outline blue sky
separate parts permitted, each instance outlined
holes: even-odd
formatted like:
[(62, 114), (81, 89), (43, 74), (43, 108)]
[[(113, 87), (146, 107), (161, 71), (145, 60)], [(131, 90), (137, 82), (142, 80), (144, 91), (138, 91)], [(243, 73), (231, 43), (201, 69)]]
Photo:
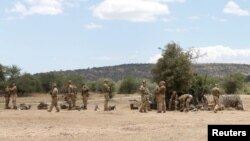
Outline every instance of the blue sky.
[(249, 64), (250, 60), (250, 0), (204, 0), (200, 1), (196, 0), (0, 0), (0, 63), (4, 65), (10, 65), (15, 64), (22, 68), (23, 72), (33, 73), (60, 70), (66, 70), (86, 68), (115, 65), (127, 63), (154, 63), (160, 56), (160, 51), (157, 47), (162, 47), (171, 41), (177, 41), (185, 50), (193, 47), (203, 53), (206, 53), (206, 56), (196, 61), (200, 63), (244, 63)]

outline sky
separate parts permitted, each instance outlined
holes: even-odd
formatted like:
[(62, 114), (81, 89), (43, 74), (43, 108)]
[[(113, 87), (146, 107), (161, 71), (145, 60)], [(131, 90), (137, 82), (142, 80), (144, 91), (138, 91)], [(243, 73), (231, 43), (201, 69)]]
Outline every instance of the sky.
[(168, 43), (172, 41), (177, 42), (185, 50), (192, 48), (199, 50), (201, 53), (206, 55), (195, 61), (198, 63), (235, 63), (250, 64), (250, 0), (0, 0), (0, 64), (7, 65), (17, 65), (25, 72), (34, 73), (63, 70), (70, 70), (133, 63), (155, 63), (161, 56), (161, 52), (158, 48), (163, 47)]

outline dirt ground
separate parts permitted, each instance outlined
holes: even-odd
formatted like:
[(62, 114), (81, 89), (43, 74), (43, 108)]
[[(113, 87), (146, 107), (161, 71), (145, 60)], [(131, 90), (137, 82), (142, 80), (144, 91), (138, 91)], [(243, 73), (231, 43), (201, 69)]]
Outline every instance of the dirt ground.
[[(90, 96), (88, 110), (83, 111), (71, 111), (63, 110), (59, 113), (55, 113), (55, 109), (50, 113), (44, 110), (37, 110), (37, 106), (38, 102), (43, 101), (49, 103), (50, 99), (49, 95), (41, 95), (23, 98), (18, 98), (18, 104), (23, 103), (32, 104), (32, 109), (27, 111), (17, 110), (3, 110), (4, 98), (0, 96), (0, 141), (84, 141), (164, 141), (207, 141), (207, 124), (250, 124), (250, 96), (244, 95), (241, 96), (244, 106), (245, 111), (238, 111), (234, 110), (226, 111), (220, 111), (216, 114), (211, 111), (201, 111), (184, 113), (175, 111), (169, 111), (164, 114), (157, 114), (155, 110), (148, 113), (139, 113), (138, 110), (130, 110), (129, 105), (129, 99), (140, 99), (137, 95), (133, 96), (121, 95), (116, 95), (114, 99), (110, 102), (112, 106), (116, 103), (117, 109), (113, 111), (105, 112), (103, 110), (103, 97), (94, 94)], [(100, 110), (94, 112), (94, 108), (97, 103), (100, 109)], [(81, 100), (79, 99), (77, 104), (81, 104)]]

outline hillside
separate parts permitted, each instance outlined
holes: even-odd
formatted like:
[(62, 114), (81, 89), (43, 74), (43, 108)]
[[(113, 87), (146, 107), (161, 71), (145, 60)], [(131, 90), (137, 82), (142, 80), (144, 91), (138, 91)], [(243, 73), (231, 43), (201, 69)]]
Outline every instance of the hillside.
[[(66, 75), (79, 75), (83, 76), (86, 80), (96, 80), (99, 78), (110, 78), (116, 81), (121, 79), (127, 76), (140, 77), (151, 79), (152, 79), (151, 70), (153, 68), (154, 64), (124, 64), (122, 65), (112, 66), (102, 67), (87, 69), (70, 70), (64, 71), (58, 71), (53, 73), (56, 73)], [(246, 75), (250, 75), (250, 65), (240, 64), (195, 64), (194, 67), (194, 71), (199, 74), (206, 74), (206, 73), (210, 76), (218, 77), (222, 77), (228, 74), (236, 72), (240, 72)]]

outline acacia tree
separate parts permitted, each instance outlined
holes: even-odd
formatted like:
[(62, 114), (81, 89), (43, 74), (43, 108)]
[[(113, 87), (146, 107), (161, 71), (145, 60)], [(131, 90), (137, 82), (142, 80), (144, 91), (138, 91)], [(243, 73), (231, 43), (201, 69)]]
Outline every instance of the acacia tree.
[(192, 61), (193, 57), (192, 52), (188, 51), (183, 51), (181, 47), (176, 43), (174, 42), (170, 42), (172, 43), (167, 44), (163, 50), (162, 48), (162, 56), (158, 61), (152, 70), (152, 73), (154, 81), (158, 82), (162, 80), (166, 81), (167, 83), (167, 92), (165, 93), (169, 94), (171, 91), (175, 90), (178, 92), (186, 92), (189, 90), (191, 83), (193, 75), (192, 68)]

